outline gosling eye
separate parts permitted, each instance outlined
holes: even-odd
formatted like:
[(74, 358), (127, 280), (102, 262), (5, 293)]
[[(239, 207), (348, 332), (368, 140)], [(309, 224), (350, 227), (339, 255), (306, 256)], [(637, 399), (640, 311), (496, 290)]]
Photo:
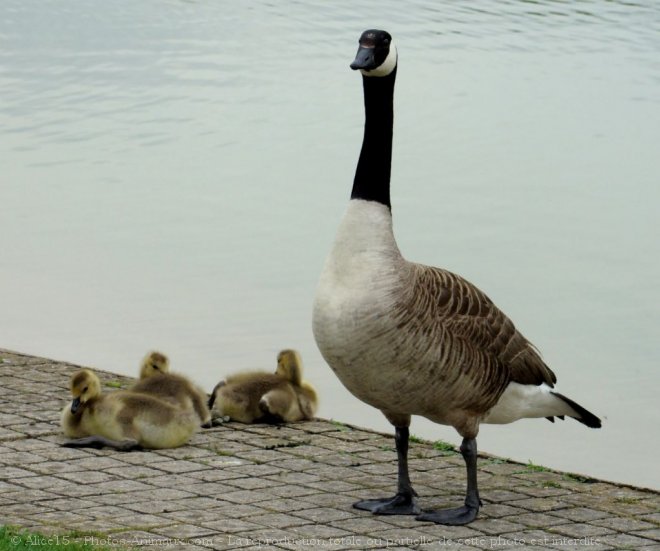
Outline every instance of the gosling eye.
[(156, 364), (152, 364), (152, 368), (156, 370), (159, 370), (159, 368)]
[(84, 386), (83, 393), (86, 393), (88, 390), (88, 386), (86, 386), (85, 388)]

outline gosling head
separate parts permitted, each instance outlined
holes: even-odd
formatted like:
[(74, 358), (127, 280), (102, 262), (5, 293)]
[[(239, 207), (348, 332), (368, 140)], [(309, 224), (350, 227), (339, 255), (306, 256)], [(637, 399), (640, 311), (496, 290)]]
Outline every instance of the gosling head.
[(281, 377), (288, 380), (295, 385), (301, 385), (301, 379), (302, 361), (300, 355), (296, 350), (291, 349), (287, 349), (281, 351), (278, 355), (277, 360), (277, 364), (276, 374)]
[(166, 355), (156, 351), (154, 351), (145, 356), (142, 362), (140, 372), (140, 379), (144, 379), (157, 374), (169, 373), (169, 361)]
[(359, 47), (355, 59), (350, 66), (353, 70), (359, 70), (365, 76), (372, 77), (381, 77), (389, 75), (394, 71), (397, 65), (397, 51), (390, 34), (383, 30), (370, 29), (363, 32), (359, 40)]
[(93, 372), (87, 369), (83, 369), (73, 374), (70, 381), (70, 387), (73, 398), (71, 406), (71, 413), (75, 414), (85, 403), (101, 394), (101, 388), (99, 379)]

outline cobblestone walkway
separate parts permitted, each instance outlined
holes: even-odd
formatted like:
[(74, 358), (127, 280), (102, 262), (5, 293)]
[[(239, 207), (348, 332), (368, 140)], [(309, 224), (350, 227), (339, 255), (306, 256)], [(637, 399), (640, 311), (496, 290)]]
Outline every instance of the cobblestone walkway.
[[(396, 461), (392, 437), (323, 420), (278, 427), (232, 424), (199, 432), (187, 446), (172, 450), (125, 453), (107, 450), (79, 450), (60, 447), (59, 412), (68, 400), (68, 377), (78, 366), (0, 350), (0, 525), (9, 524), (46, 534), (61, 534), (93, 543), (154, 546), (197, 551), (208, 549), (357, 549), (374, 548), (405, 549), (576, 549), (596, 551), (610, 549), (660, 550), (660, 497), (658, 493), (595, 481), (490, 457), (479, 457), (479, 481), (484, 506), (477, 521), (466, 527), (449, 527), (417, 522), (411, 517), (376, 516), (350, 508), (355, 499), (393, 492), (396, 478)], [(435, 449), (432, 444), (413, 442), (410, 449), (411, 474), (423, 508), (457, 506), (464, 496), (465, 471), (461, 456), (454, 452)], [(131, 380), (109, 373), (99, 373), (108, 391)]]

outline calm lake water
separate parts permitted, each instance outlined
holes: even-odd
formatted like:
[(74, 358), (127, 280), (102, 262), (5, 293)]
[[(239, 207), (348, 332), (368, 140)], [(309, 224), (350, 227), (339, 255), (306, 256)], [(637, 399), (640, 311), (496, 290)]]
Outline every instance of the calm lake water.
[[(659, 220), (660, 185), (660, 5), (656, 0), (619, 1), (379, 2), (288, 3), (285, 9), (265, 1), (242, 3), (158, 0), (112, 2), (3, 0), (0, 10), (0, 346), (133, 375), (143, 354), (154, 348), (169, 354), (173, 365), (209, 389), (227, 373), (244, 368), (274, 369), (278, 349), (296, 347), (306, 361), (306, 376), (321, 390), (321, 416), (390, 431), (382, 415), (349, 395), (322, 360), (311, 333), (311, 305), (320, 271), (347, 203), (362, 136), (363, 116), (361, 78), (349, 69), (361, 31), (372, 26), (388, 29), (397, 41), (400, 57), (396, 96), (392, 196), (396, 235), (406, 257), (461, 273), (487, 292), (541, 350), (559, 378), (559, 389), (604, 419), (604, 429), (594, 432), (572, 421), (525, 420), (509, 426), (482, 426), (480, 450), (612, 480), (660, 488), (658, 425), (660, 294)], [(454, 430), (416, 418), (410, 431), (420, 436), (460, 443)]]

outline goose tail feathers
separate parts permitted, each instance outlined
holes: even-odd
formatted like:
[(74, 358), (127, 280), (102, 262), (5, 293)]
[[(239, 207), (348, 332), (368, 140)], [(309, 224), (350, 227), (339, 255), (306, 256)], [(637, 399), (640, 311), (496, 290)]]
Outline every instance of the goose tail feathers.
[(551, 394), (562, 400), (564, 402), (575, 412), (576, 415), (568, 414), (573, 418), (590, 428), (602, 428), (601, 420), (596, 416), (569, 398), (555, 391), (551, 391)]

